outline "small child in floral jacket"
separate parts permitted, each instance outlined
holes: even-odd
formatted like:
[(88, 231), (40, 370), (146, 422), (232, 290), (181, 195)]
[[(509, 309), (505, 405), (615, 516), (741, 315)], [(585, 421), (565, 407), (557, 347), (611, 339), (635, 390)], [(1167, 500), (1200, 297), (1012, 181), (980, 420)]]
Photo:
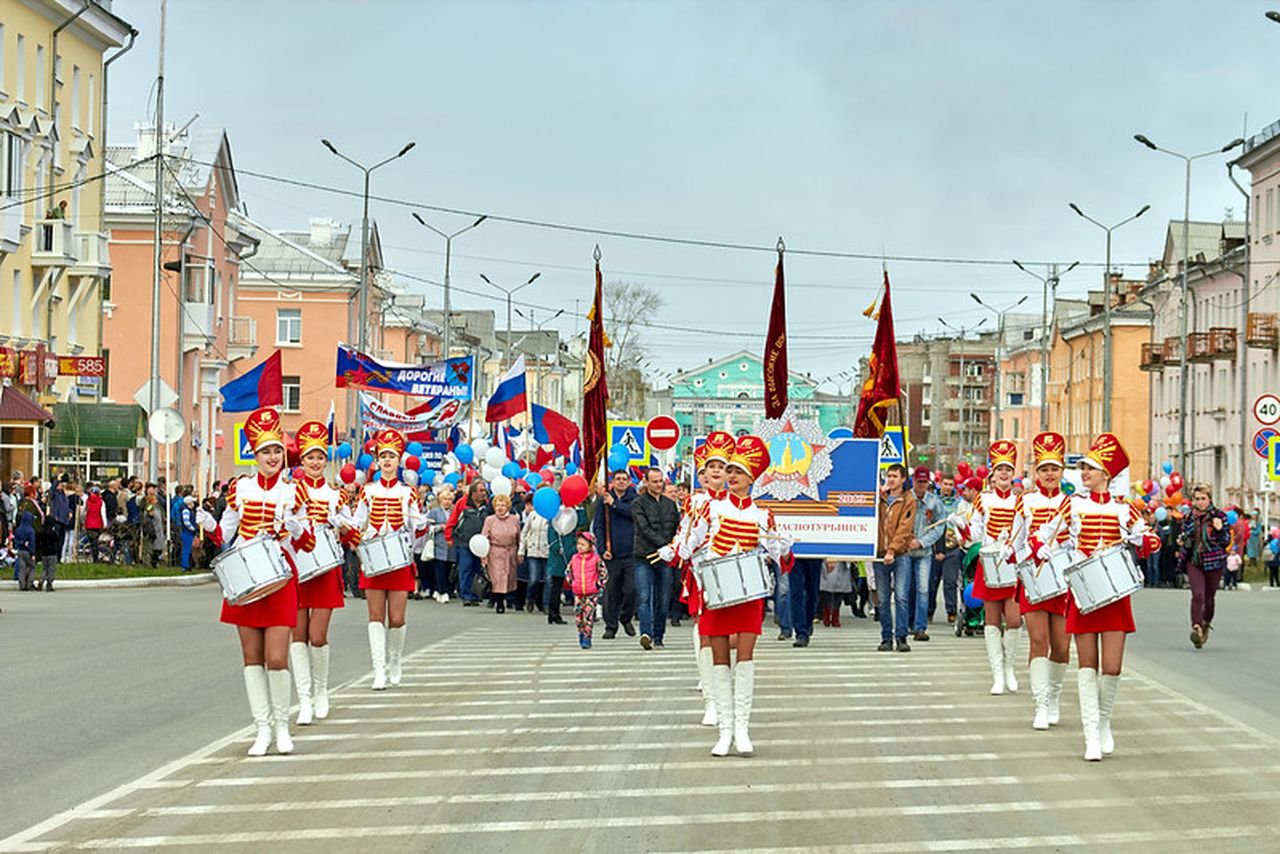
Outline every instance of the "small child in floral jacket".
[(581, 649), (590, 649), (599, 595), (607, 581), (607, 570), (604, 562), (595, 551), (595, 537), (590, 531), (579, 532), (576, 541), (576, 552), (569, 562), (565, 582), (575, 597), (575, 615)]

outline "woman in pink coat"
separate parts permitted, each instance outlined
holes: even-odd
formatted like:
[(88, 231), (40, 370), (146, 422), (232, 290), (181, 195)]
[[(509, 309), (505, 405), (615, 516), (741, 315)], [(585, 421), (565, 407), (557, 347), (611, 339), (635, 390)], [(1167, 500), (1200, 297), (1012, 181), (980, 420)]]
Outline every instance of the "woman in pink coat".
[(511, 501), (509, 495), (496, 495), (492, 502), (494, 513), (486, 519), (481, 533), (489, 540), (490, 550), (483, 562), (492, 585), (491, 594), (496, 613), (505, 613), (505, 602), (507, 594), (515, 590), (520, 526), (519, 518), (511, 513)]

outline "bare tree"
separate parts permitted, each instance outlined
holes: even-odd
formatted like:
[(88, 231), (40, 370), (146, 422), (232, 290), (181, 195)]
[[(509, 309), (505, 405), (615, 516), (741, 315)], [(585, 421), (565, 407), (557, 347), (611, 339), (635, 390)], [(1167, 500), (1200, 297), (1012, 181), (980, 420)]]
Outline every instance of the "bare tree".
[(608, 370), (612, 372), (620, 368), (635, 368), (642, 360), (646, 351), (642, 324), (653, 319), (664, 304), (663, 297), (649, 285), (638, 282), (617, 281), (604, 284), (603, 292), (605, 315), (605, 329), (613, 344), (606, 358)]

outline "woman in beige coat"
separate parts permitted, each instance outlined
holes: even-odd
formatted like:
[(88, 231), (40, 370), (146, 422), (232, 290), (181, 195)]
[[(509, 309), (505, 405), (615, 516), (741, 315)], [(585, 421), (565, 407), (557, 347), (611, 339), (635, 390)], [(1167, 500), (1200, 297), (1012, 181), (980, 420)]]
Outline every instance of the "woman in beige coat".
[(496, 495), (492, 502), (494, 513), (485, 520), (482, 533), (490, 542), (490, 550), (483, 562), (492, 585), (491, 595), (496, 613), (505, 613), (506, 595), (516, 589), (517, 556), (520, 536), (520, 521), (511, 511), (511, 501), (509, 495)]

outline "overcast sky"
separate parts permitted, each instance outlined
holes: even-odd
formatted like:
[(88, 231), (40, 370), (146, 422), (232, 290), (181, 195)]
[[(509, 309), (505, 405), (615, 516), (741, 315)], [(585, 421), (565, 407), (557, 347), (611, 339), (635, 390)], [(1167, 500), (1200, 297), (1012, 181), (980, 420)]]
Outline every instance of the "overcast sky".
[[(227, 129), (238, 169), (358, 190), (360, 174), (321, 148), (323, 136), (354, 158), (373, 163), (415, 140), (416, 149), (374, 175), (373, 193), (429, 205), (570, 225), (769, 247), (782, 235), (790, 248), (950, 259), (940, 263), (889, 261), (899, 336), (940, 331), (939, 316), (972, 325), (984, 312), (967, 295), (976, 289), (1000, 308), (1031, 292), (1026, 307), (1039, 311), (1041, 287), (1006, 261), (1087, 262), (1063, 280), (1062, 295), (1077, 295), (1100, 282), (1104, 235), (1067, 209), (1070, 200), (1099, 220), (1115, 223), (1150, 203), (1150, 213), (1116, 233), (1113, 254), (1134, 275), (1161, 252), (1167, 222), (1182, 215), (1183, 163), (1133, 142), (1136, 131), (1173, 150), (1200, 154), (1279, 119), (1280, 26), (1263, 18), (1268, 2), (811, 2), (347, 2), (170, 0), (165, 114), (177, 124), (199, 112), (198, 127)], [(762, 350), (775, 257), (769, 252), (690, 247), (488, 221), (454, 243), (455, 307), (506, 309), (478, 273), (512, 286), (539, 270), (543, 277), (516, 297), (540, 318), (565, 307), (557, 326), (568, 334), (591, 298), (591, 248), (600, 243), (606, 279), (640, 280), (661, 291), (666, 304), (647, 337), (658, 368), (691, 367), (741, 348)], [(852, 367), (868, 348), (874, 325), (861, 315), (881, 281), (880, 261), (789, 255), (787, 265), (791, 368), (822, 378)], [(111, 143), (133, 138), (133, 124), (152, 115), (159, 0), (115, 0), (114, 10), (141, 31), (136, 49), (111, 68)], [(309, 216), (359, 222), (359, 200), (242, 175), (239, 184), (252, 216), (273, 228), (305, 228)], [(412, 221), (409, 207), (374, 202), (390, 267), (437, 283), (443, 276), (443, 242)], [(1228, 207), (1243, 215), (1243, 199), (1227, 181), (1224, 156), (1197, 161), (1193, 170), (1192, 218), (1219, 219)], [(469, 218), (419, 209), (444, 231), (461, 228)], [(438, 307), (440, 287), (405, 279)]]

